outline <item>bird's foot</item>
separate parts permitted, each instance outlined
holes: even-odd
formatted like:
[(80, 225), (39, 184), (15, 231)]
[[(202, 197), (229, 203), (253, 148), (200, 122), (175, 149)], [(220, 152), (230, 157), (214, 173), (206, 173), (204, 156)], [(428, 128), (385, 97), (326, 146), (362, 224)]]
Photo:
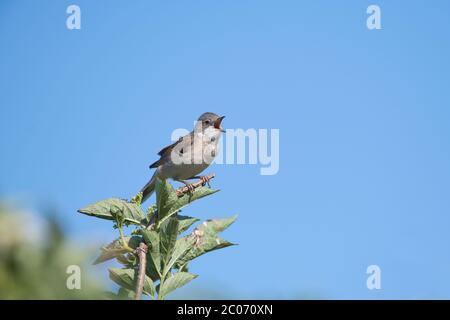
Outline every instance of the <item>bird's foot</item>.
[(188, 182), (183, 180), (180, 180), (185, 186), (187, 189), (188, 193), (193, 194), (193, 193), (195, 189), (195, 188), (194, 184)]
[(195, 189), (195, 186), (191, 183), (187, 183), (186, 186), (188, 189), (188, 193), (193, 194)]
[(211, 178), (212, 177), (206, 176), (200, 176), (199, 178), (202, 182), (202, 186), (208, 185), (209, 188), (211, 188), (210, 182)]
[(211, 188), (210, 184), (210, 180), (212, 180), (213, 179), (215, 175), (213, 173), (206, 176), (196, 176), (189, 178), (192, 179), (200, 179), (194, 183), (188, 183), (186, 180), (176, 179), (173, 180), (183, 183), (185, 186), (181, 188), (177, 189), (177, 196), (180, 197), (184, 194), (188, 192), (191, 196), (193, 194), (195, 189), (201, 186), (203, 186), (207, 184), (209, 188)]

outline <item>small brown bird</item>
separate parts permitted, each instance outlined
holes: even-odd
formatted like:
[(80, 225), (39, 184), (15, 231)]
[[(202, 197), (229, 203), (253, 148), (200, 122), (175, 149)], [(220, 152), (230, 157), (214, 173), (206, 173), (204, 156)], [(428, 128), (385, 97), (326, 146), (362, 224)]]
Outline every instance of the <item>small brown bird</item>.
[(195, 125), (194, 130), (174, 143), (164, 148), (158, 154), (161, 158), (149, 166), (156, 169), (150, 181), (140, 190), (143, 194), (142, 202), (149, 198), (154, 191), (155, 187), (156, 178), (165, 179), (169, 178), (183, 183), (189, 187), (190, 185), (186, 180), (200, 178), (199, 174), (205, 170), (213, 160), (218, 152), (217, 148), (221, 134), (226, 131), (220, 126), (225, 116), (220, 117), (214, 113), (206, 112), (199, 117)]

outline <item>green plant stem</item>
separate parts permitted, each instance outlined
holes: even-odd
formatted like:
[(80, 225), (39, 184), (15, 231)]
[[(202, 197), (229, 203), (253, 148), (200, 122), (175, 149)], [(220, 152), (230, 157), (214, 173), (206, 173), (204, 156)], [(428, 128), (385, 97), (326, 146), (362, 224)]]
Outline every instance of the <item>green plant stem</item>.
[(123, 248), (126, 250), (130, 252), (135, 252), (133, 251), (135, 250), (130, 247), (128, 245), (125, 239), (122, 228), (122, 225), (118, 225), (119, 232)]
[(159, 290), (158, 295), (158, 300), (164, 300), (164, 295), (163, 297), (160, 293), (164, 283), (164, 279), (165, 277), (166, 276), (160, 278)]

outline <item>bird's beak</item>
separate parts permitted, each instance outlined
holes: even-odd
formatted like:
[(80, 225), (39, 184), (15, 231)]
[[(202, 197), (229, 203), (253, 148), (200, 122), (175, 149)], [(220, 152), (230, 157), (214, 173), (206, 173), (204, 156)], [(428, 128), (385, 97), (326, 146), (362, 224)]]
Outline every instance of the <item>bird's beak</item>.
[(214, 123), (214, 127), (215, 129), (219, 129), (221, 132), (225, 132), (225, 130), (221, 127), (221, 123), (222, 121), (225, 117), (226, 116), (222, 116), (218, 118)]

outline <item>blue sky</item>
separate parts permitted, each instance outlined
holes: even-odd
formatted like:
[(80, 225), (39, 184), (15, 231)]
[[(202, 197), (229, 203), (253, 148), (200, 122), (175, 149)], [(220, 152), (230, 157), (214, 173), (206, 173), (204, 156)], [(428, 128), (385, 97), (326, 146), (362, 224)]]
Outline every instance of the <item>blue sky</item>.
[[(280, 129), (280, 171), (275, 176), (261, 176), (256, 165), (216, 165), (208, 170), (218, 174), (212, 185), (223, 191), (191, 206), (183, 212), (204, 219), (239, 214), (239, 219), (223, 236), (239, 245), (199, 258), (189, 270), (201, 276), (181, 291), (204, 298), (214, 294), (235, 298), (414, 298), (450, 298), (450, 195), (450, 72), (449, 1), (347, 1), (277, 1), (261, 0), (231, 1), (1, 1), (0, 6), (0, 196), (18, 199), (36, 208), (49, 205), (57, 208), (70, 236), (78, 243), (98, 245), (114, 238), (110, 223), (79, 215), (75, 210), (95, 201), (113, 196), (128, 198), (135, 194), (151, 175), (148, 165), (157, 159), (156, 152), (169, 143), (173, 128), (188, 128), (204, 110), (226, 115), (223, 125), (229, 128)], [(366, 29), (366, 7), (374, 2), (381, 7), (382, 31)], [(373, 263), (382, 269), (382, 290), (366, 289), (366, 268)], [(81, 6), (81, 30), (66, 29), (66, 7), (72, 3)]]

